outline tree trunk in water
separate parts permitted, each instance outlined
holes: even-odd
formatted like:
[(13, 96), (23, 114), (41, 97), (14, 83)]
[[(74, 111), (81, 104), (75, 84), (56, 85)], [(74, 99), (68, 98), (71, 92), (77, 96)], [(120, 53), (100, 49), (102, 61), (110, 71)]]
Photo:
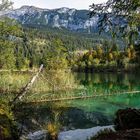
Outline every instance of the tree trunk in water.
[(28, 84), (23, 88), (21, 90), (18, 94), (14, 99), (12, 103), (13, 103), (17, 100), (20, 99), (18, 100), (22, 100), (22, 99), (30, 88), (31, 88), (33, 84), (39, 75), (43, 68), (43, 64), (42, 64), (39, 69), (39, 70), (36, 75), (32, 78)]

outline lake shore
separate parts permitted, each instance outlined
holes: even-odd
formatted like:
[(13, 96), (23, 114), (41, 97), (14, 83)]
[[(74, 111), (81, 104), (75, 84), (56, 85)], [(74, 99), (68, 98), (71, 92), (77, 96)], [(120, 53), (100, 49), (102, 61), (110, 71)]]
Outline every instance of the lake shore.
[(137, 65), (136, 67), (135, 65), (127, 68), (121, 67), (123, 68), (112, 66), (113, 67), (109, 66), (103, 67), (102, 66), (92, 67), (82, 67), (72, 68), (72, 71), (75, 72), (79, 72), (92, 73), (96, 72), (97, 73), (129, 73), (138, 72), (140, 67), (140, 66)]

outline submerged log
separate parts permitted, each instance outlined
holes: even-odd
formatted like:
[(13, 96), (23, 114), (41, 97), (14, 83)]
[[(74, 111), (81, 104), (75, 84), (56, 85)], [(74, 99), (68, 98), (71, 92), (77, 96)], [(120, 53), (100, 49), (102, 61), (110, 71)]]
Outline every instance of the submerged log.
[(36, 103), (47, 102), (55, 102), (62, 101), (71, 100), (86, 99), (90, 98), (103, 97), (112, 96), (116, 95), (131, 94), (136, 94), (140, 93), (140, 91), (134, 91), (130, 92), (114, 93), (116, 94), (112, 93), (114, 94), (106, 94), (108, 95), (101, 93), (103, 94), (94, 95), (80, 96), (65, 97), (59, 98), (53, 98), (49, 99), (44, 97), (44, 99), (40, 99), (29, 101), (26, 102), (30, 103), (28, 102), (32, 103)]
[(43, 68), (43, 64), (42, 64), (39, 69), (35, 76), (31, 79), (27, 85), (23, 88), (21, 90), (18, 94), (14, 99), (12, 102), (12, 105), (15, 101), (16, 103), (16, 100), (22, 100), (22, 99), (30, 88), (31, 88), (34, 82), (35, 82)]

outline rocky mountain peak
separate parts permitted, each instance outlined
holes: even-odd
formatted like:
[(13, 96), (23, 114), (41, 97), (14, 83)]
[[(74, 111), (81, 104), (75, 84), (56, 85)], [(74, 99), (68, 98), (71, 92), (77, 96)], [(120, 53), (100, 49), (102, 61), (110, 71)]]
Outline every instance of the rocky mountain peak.
[(100, 17), (96, 16), (90, 18), (88, 14), (90, 12), (87, 10), (80, 10), (72, 9), (65, 7), (54, 9), (42, 9), (37, 7), (25, 5), (18, 9), (12, 10), (5, 13), (0, 13), (0, 16), (7, 16), (13, 19), (15, 19), (19, 21), (20, 23), (28, 25), (41, 26), (47, 26), (52, 27), (63, 28), (74, 31), (83, 32), (96, 32), (98, 29), (97, 22), (98, 24), (99, 18)]

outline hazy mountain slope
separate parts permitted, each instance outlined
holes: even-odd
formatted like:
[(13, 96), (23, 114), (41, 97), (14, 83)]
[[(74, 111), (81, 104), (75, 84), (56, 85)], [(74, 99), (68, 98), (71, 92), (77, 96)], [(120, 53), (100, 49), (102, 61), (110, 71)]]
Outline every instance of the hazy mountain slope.
[(47, 26), (61, 28), (65, 28), (69, 30), (76, 31), (94, 32), (97, 31), (97, 26), (98, 16), (91, 18), (89, 18), (89, 11), (87, 10), (79, 10), (66, 8), (52, 9), (53, 10), (45, 9), (41, 9), (36, 7), (30, 6), (24, 6), (20, 8), (15, 10), (8, 11), (4, 13), (0, 13), (0, 15), (7, 16), (11, 18), (13, 18), (17, 20), (23, 24), (29, 24), (43, 26)]

